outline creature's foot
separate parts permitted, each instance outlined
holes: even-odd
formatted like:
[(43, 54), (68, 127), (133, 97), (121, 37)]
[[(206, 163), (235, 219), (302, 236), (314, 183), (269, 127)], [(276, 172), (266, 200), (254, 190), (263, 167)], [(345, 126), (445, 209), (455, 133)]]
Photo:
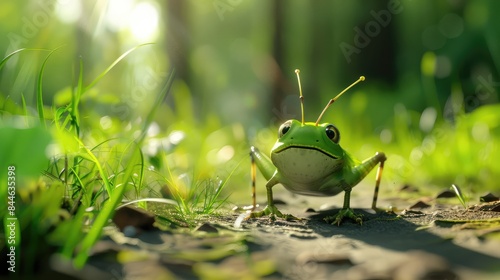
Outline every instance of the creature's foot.
[(343, 219), (345, 217), (349, 218), (362, 225), (362, 219), (363, 215), (361, 214), (355, 214), (353, 210), (350, 208), (344, 208), (346, 209), (341, 209), (338, 213), (332, 216), (329, 216), (323, 219), (328, 223), (335, 224), (339, 226)]
[(286, 220), (300, 220), (300, 219), (292, 215), (288, 214), (284, 214), (279, 211), (276, 206), (272, 205), (268, 205), (261, 211), (251, 212), (248, 218), (256, 218), (264, 216), (269, 216), (271, 220), (275, 220), (276, 216), (282, 218)]

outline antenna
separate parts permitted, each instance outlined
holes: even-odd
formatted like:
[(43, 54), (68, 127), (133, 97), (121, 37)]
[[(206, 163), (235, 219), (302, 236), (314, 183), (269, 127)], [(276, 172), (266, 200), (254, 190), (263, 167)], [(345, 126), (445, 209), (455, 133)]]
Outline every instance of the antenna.
[(301, 86), (300, 75), (299, 76), (300, 70), (298, 69), (296, 69), (295, 72), (297, 76), (298, 83), (300, 96), (299, 96), (301, 104), (301, 110), (302, 120), (302, 124), (303, 126), (305, 122), (304, 109), (304, 98), (302, 94), (302, 90)]
[(360, 78), (356, 81), (346, 88), (336, 96), (330, 100), (319, 116), (315, 124), (317, 127), (319, 123), (324, 114), (329, 107), (344, 93), (358, 83), (364, 81), (365, 79), (365, 77), (364, 76), (360, 76)]

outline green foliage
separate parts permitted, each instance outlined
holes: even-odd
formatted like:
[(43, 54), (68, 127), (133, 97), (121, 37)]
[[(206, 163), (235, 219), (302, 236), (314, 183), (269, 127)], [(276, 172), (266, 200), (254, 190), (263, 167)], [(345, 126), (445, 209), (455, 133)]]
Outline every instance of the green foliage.
[[(23, 122), (19, 119), (12, 119), (12, 123), (4, 122), (0, 124), (0, 148), (0, 158), (2, 159), (0, 163), (0, 168), (5, 171), (9, 165), (16, 166), (16, 173), (19, 177), (19, 180), (23, 180), (23, 178), (32, 178), (40, 175), (40, 171), (47, 165), (46, 152), (47, 147), (51, 140), (51, 135), (45, 130), (39, 127), (27, 128), (19, 128), (15, 126), (22, 126)], [(0, 176), (5, 176), (5, 172), (2, 172)], [(17, 122), (21, 122), (21, 125), (15, 124)], [(23, 184), (18, 187), (22, 188)]]
[(441, 119), (436, 119), (430, 115), (434, 115), (434, 109), (425, 110), (422, 114), (410, 111), (401, 105), (396, 106), (393, 127), (381, 132), (382, 139), (386, 133), (390, 135), (391, 140), (374, 139), (389, 155), (387, 174), (393, 179), (427, 187), (438, 186), (442, 188), (453, 183), (464, 186), (467, 192), (498, 191), (495, 175), (499, 173), (500, 169), (495, 162), (500, 155), (499, 141), (500, 137), (500, 106), (496, 104), (483, 106), (468, 114), (462, 113), (455, 114), (453, 122)]
[[(20, 115), (12, 117), (5, 116), (1, 123), (0, 155), (2, 159), (2, 169), (7, 171), (7, 163), (18, 166), (19, 185), (17, 190), (23, 201), (17, 212), (21, 217), (22, 236), (30, 234), (29, 238), (36, 241), (26, 259), (32, 269), (39, 253), (46, 252), (35, 245), (40, 237), (49, 239), (51, 244), (61, 248), (62, 255), (68, 258), (75, 258), (75, 265), (81, 267), (85, 262), (93, 245), (100, 237), (102, 231), (119, 205), (131, 199), (143, 207), (147, 207), (146, 201), (159, 202), (155, 198), (168, 188), (166, 195), (175, 201), (175, 208), (166, 208), (159, 214), (168, 219), (181, 219), (183, 224), (194, 225), (192, 221), (200, 215), (212, 214), (227, 200), (223, 193), (227, 180), (212, 180), (207, 174), (212, 174), (213, 168), (205, 169), (207, 163), (192, 155), (193, 147), (199, 147), (198, 143), (185, 146), (182, 135), (192, 135), (200, 141), (219, 126), (216, 122), (201, 133), (194, 119), (187, 117), (186, 112), (190, 112), (189, 91), (180, 91), (185, 97), (177, 95), (176, 102), (185, 108), (178, 113), (185, 115), (185, 122), (181, 126), (171, 125), (171, 139), (166, 138), (173, 146), (169, 148), (160, 143), (152, 153), (147, 147), (157, 140), (151, 133), (151, 127), (157, 126), (155, 119), (160, 107), (167, 109), (163, 102), (173, 83), (174, 71), (170, 72), (169, 77), (144, 121), (126, 129), (127, 124), (111, 116), (103, 117), (112, 124), (105, 128), (118, 132), (112, 135), (104, 131), (99, 121), (88, 127), (82, 123), (82, 117), (93, 113), (83, 110), (82, 97), (118, 63), (136, 47), (126, 52), (87, 86), (83, 85), (83, 64), (81, 60), (77, 84), (72, 91), (70, 99), (49, 111), (43, 105), (42, 81), (46, 67), (53, 50), (44, 60), (38, 76), (37, 87), (37, 107), (39, 122), (32, 122), (31, 110), (26, 104), (24, 98), (21, 110), (8, 110), (3, 112)], [(205, 165), (198, 170), (203, 173), (189, 184), (180, 183), (191, 171), (192, 166), (196, 166), (201, 162)], [(177, 166), (176, 158), (186, 158)], [(14, 55), (19, 51), (2, 60), (2, 64)], [(182, 152), (178, 155), (171, 153), (177, 149)], [(64, 219), (58, 219), (60, 210)], [(7, 185), (3, 176), (2, 187)], [(7, 192), (2, 190), (3, 199)], [(19, 124), (23, 117), (27, 120)], [(160, 174), (170, 174), (168, 178)], [(25, 128), (14, 128), (20, 125)]]
[(37, 84), (37, 92), (36, 90), (37, 98), (37, 107), (40, 123), (43, 127), (46, 127), (44, 112), (43, 105), (43, 92), (42, 88), (43, 82), (42, 84), (43, 79), (43, 75), (45, 68), (46, 64), (51, 56), (51, 55), (57, 50), (55, 49), (49, 53), (45, 59), (42, 64), (41, 70), (39, 72)]

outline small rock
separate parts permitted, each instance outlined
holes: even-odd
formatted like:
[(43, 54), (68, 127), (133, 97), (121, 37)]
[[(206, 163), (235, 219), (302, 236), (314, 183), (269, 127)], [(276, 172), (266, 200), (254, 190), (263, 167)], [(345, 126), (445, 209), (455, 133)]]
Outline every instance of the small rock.
[(490, 192), (485, 195), (480, 197), (480, 202), (491, 202), (500, 200), (500, 198), (494, 195)]
[(307, 213), (315, 213), (316, 211), (316, 210), (312, 208), (308, 208), (304, 211)]
[(405, 185), (401, 187), (399, 191), (402, 192), (406, 192), (413, 193), (418, 192), (418, 189), (416, 187), (406, 184)]
[(202, 224), (196, 228), (195, 227), (195, 231), (200, 231), (212, 233), (217, 233), (218, 231), (218, 229), (211, 224), (209, 223), (204, 223)]
[(127, 206), (117, 209), (113, 218), (113, 221), (122, 233), (124, 229), (129, 226), (135, 227), (136, 229), (149, 230), (154, 229), (153, 225), (155, 222), (155, 216), (143, 209), (130, 206)]
[(443, 191), (436, 196), (436, 198), (455, 198), (456, 196), (455, 192), (454, 192), (450, 190), (445, 190)]
[(423, 209), (431, 207), (432, 206), (428, 204), (420, 200), (420, 201), (417, 202), (409, 207), (409, 209)]

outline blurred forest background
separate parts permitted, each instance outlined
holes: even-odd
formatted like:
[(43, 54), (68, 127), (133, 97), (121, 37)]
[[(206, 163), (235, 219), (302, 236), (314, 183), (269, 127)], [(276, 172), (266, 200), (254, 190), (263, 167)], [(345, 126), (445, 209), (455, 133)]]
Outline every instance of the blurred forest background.
[(41, 66), (49, 51), (58, 48), (47, 61), (42, 77), (43, 101), (48, 123), (53, 121), (52, 109), (67, 104), (76, 85), (82, 64), (84, 84), (89, 84), (126, 51), (141, 44), (148, 43), (129, 54), (82, 96), (80, 103), (80, 138), (91, 148), (108, 139), (134, 135), (134, 127), (138, 127), (151, 109), (172, 68), (177, 69), (174, 85), (158, 111), (143, 149), (152, 169), (161, 170), (159, 150), (166, 151), (170, 170), (180, 177), (186, 172), (191, 179), (227, 178), (234, 170), (230, 192), (237, 190), (248, 192), (249, 173), (247, 155), (249, 146), (254, 144), (268, 151), (276, 139), (277, 127), (288, 118), (301, 118), (295, 69), (300, 68), (305, 102), (306, 121), (315, 121), (327, 101), (363, 74), (367, 80), (346, 94), (326, 113), (322, 121), (336, 123), (342, 134), (341, 145), (359, 159), (367, 158), (377, 151), (385, 151), (389, 158), (383, 180), (391, 191), (406, 183), (447, 188), (454, 182), (467, 191), (500, 189), (497, 179), (499, 174), (500, 108), (498, 104), (500, 53), (500, 18), (494, 15), (500, 8), (500, 1), (467, 1), (463, 0), (433, 1), (377, 1), (223, 0), (196, 1), (110, 0), (85, 1), (79, 0), (3, 0), (0, 4), (0, 51), (4, 57), (21, 48), (44, 49), (19, 53), (6, 63), (0, 73), (0, 111), (3, 125), (9, 124), (9, 118), (26, 113), (36, 118), (36, 90)]

